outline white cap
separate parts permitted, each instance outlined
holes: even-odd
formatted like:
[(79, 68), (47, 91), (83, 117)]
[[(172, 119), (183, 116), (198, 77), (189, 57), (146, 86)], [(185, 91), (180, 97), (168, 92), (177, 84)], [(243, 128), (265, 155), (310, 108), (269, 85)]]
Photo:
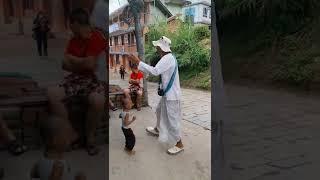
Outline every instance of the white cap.
[(162, 36), (159, 40), (155, 41), (152, 41), (153, 45), (156, 47), (158, 46), (159, 47), (165, 52), (171, 52), (170, 46), (171, 42), (172, 41), (168, 38), (164, 36)]

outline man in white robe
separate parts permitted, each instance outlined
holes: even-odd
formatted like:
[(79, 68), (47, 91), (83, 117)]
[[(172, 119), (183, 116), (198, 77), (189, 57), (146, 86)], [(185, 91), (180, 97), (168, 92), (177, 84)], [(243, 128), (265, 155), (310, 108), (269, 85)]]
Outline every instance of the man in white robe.
[[(181, 111), (181, 93), (179, 77), (178, 69), (177, 69), (174, 77), (172, 86), (161, 99), (156, 109), (157, 123), (155, 127), (147, 127), (146, 131), (154, 135), (159, 136), (159, 140), (162, 142), (165, 142), (173, 146), (166, 151), (170, 154), (176, 154), (183, 151), (184, 147), (182, 143), (181, 136), (181, 118), (182, 120)], [(155, 67), (149, 65), (141, 61), (137, 57), (133, 55), (129, 55), (129, 59), (134, 63), (138, 64), (138, 69), (146, 73), (150, 73), (155, 76), (161, 76), (161, 87), (164, 91), (168, 85), (171, 78), (174, 72), (177, 67), (177, 62), (170, 49), (171, 40), (164, 36), (163, 36), (157, 41), (153, 41), (153, 45), (157, 48), (157, 52), (160, 54), (161, 58)]]

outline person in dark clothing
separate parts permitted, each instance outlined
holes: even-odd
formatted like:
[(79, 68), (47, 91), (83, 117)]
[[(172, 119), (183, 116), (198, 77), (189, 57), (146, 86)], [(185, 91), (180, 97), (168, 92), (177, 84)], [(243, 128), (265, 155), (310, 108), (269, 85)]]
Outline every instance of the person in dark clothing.
[(41, 10), (37, 15), (33, 22), (33, 36), (37, 43), (37, 47), (39, 56), (42, 56), (44, 53), (44, 56), (48, 56), (47, 46), (48, 42), (48, 34), (50, 30), (49, 25), (49, 21), (46, 15), (45, 15)]
[(120, 72), (121, 78), (122, 79), (124, 80), (124, 76), (126, 72), (124, 67), (122, 64), (119, 71)]

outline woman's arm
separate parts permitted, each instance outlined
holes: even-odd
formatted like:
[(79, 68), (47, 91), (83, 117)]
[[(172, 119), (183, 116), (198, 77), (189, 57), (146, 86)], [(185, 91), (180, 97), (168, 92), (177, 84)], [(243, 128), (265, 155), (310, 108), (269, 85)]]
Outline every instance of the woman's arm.
[(63, 62), (63, 69), (69, 71), (73, 72), (89, 71), (94, 71), (96, 67), (96, 64), (97, 58), (93, 57), (94, 56), (86, 57), (77, 57), (69, 54), (65, 54), (65, 58)]

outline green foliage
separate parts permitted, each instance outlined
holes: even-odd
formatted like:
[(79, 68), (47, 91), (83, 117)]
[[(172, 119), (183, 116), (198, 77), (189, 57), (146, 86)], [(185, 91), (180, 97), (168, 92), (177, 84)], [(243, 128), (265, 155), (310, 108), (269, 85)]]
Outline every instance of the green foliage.
[(158, 40), (162, 36), (166, 36), (171, 39), (172, 43), (172, 47), (171, 48), (177, 59), (179, 65), (180, 71), (189, 71), (190, 69), (194, 69), (198, 72), (202, 71), (208, 67), (210, 63), (210, 49), (204, 48), (200, 41), (206, 38), (210, 38), (210, 31), (205, 27), (199, 27), (191, 26), (187, 23), (183, 23), (177, 28), (175, 32), (170, 32), (166, 23), (162, 22), (160, 23), (149, 27), (149, 31), (147, 35), (148, 37), (145, 48), (146, 57), (154, 66), (159, 59), (155, 49), (152, 44), (152, 41)]
[(211, 33), (208, 27), (209, 26), (198, 26), (194, 28), (194, 32), (195, 38), (199, 40), (200, 41), (204, 39), (210, 38), (210, 35)]

